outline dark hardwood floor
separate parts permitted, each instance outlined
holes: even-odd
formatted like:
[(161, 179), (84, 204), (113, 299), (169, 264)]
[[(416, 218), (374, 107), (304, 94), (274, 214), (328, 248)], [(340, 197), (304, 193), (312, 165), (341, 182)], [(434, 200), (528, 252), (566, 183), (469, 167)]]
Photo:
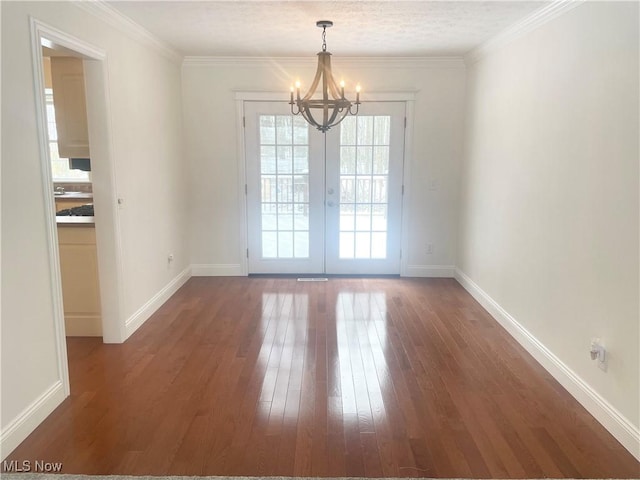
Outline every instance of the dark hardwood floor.
[(640, 477), (640, 464), (599, 424), (452, 279), (333, 279), (324, 283), (297, 282), (286, 278), (193, 278), (123, 345), (103, 345), (99, 339), (68, 338), (71, 395), (8, 459), (63, 462), (63, 473), (109, 474), (188, 475), (544, 478), (549, 477)]

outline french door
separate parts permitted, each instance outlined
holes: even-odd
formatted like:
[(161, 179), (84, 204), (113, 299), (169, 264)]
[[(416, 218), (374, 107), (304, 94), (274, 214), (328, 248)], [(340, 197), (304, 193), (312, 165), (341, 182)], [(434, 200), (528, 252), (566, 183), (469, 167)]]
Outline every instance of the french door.
[(349, 117), (324, 135), (308, 125), (301, 116), (291, 116), (288, 104), (281, 102), (244, 102), (247, 189), (248, 253), (249, 273), (284, 273), (397, 274), (400, 270), (400, 245), (405, 104), (401, 102), (383, 102), (362, 104), (358, 116)]

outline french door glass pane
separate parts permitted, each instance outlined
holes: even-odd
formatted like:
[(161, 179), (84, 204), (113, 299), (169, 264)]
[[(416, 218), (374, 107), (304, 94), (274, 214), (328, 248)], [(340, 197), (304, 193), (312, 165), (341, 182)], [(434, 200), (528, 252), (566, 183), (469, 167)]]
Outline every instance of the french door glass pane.
[(339, 252), (340, 258), (355, 258), (354, 242), (355, 236), (354, 232), (348, 231), (341, 231), (339, 237)]
[(360, 115), (356, 117), (348, 117), (340, 125), (340, 189), (339, 256), (343, 259), (387, 259), (387, 226), (389, 167), (389, 153), (391, 117), (387, 115)]
[(275, 145), (275, 115), (260, 115), (260, 134), (261, 144)]
[(309, 141), (308, 126), (303, 118), (286, 115), (260, 115), (259, 121), (260, 129), (260, 158), (262, 215), (261, 220), (262, 257), (275, 259), (292, 258), (309, 258)]

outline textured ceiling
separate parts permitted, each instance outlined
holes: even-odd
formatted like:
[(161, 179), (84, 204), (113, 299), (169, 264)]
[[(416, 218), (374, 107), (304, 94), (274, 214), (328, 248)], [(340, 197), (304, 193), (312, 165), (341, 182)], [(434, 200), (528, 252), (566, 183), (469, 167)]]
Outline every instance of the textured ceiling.
[(225, 56), (306, 56), (321, 49), (321, 30), (314, 25), (317, 20), (326, 19), (334, 21), (334, 26), (327, 30), (327, 50), (345, 56), (447, 56), (464, 54), (543, 6), (547, 2), (512, 1), (281, 1), (109, 1), (108, 4), (146, 29), (184, 55)]

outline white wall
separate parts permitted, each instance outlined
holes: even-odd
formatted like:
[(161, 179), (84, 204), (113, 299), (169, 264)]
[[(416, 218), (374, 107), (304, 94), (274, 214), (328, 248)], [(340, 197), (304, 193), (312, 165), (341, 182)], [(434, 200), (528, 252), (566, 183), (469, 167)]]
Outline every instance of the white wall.
[[(621, 414), (636, 432), (640, 424), (639, 265), (639, 100), (638, 3), (586, 2), (468, 67), (466, 154), (462, 165), (458, 265), (462, 272), (550, 351), (594, 392)], [(602, 372), (588, 356), (591, 337), (602, 337), (609, 353), (608, 372)]]
[[(282, 92), (282, 100), (288, 100), (289, 86), (296, 78), (311, 79), (315, 71), (314, 56), (311, 52), (311, 64), (280, 59), (260, 62), (239, 61), (237, 66), (232, 61), (195, 65), (186, 62), (183, 68), (183, 91), (185, 139), (189, 161), (191, 196), (191, 256), (195, 271), (240, 274), (242, 217), (238, 189), (238, 163), (243, 161), (236, 145), (237, 116), (234, 91), (261, 91)], [(457, 178), (462, 139), (465, 71), (461, 61), (431, 61), (397, 62), (389, 61), (393, 66), (386, 68), (379, 62), (363, 59), (341, 59), (338, 52), (334, 52), (334, 74), (350, 83), (358, 81), (363, 85), (362, 99), (366, 102), (366, 92), (411, 91), (416, 93), (411, 171), (406, 187), (410, 195), (408, 231), (408, 263), (412, 276), (443, 273), (440, 266), (448, 266), (450, 273), (455, 262), (457, 193)], [(428, 241), (434, 243), (434, 253), (427, 256), (425, 246)], [(424, 188), (432, 179), (437, 181), (437, 191)]]
[[(468, 68), (466, 158), (460, 172), (466, 73), (458, 62), (394, 62), (392, 69), (370, 60), (333, 59), (336, 71), (347, 80), (360, 80), (366, 91), (416, 91), (409, 194), (408, 259), (411, 274), (435, 274), (457, 264), (462, 272), (637, 428), (639, 424), (638, 179), (638, 4), (586, 3)], [(107, 51), (111, 151), (115, 164), (117, 195), (126, 201), (118, 215), (122, 247), (123, 323), (130, 320), (133, 330), (156, 303), (150, 302), (191, 263), (210, 272), (238, 272), (243, 257), (239, 247), (242, 224), (238, 179), (237, 123), (234, 91), (281, 91), (285, 99), (292, 78), (312, 78), (314, 66), (289, 62), (189, 65), (181, 69), (155, 50), (68, 3), (2, 2), (2, 408), (2, 458), (62, 399), (54, 338), (51, 288), (38, 151), (28, 21), (29, 14)], [(598, 370), (586, 352), (591, 336), (602, 337), (610, 353), (608, 373)], [(166, 254), (174, 253), (174, 266), (167, 267)], [(426, 255), (425, 244), (434, 244), (434, 254)], [(181, 134), (183, 116), (185, 145)]]
[[(1, 421), (3, 458), (64, 396), (58, 371), (53, 321), (54, 315), (45, 223), (47, 214), (42, 189), (32, 67), (29, 15), (106, 51), (108, 68), (107, 88), (110, 98), (109, 126), (112, 134), (110, 149), (114, 161), (117, 196), (125, 199), (124, 209), (118, 211), (123, 270), (122, 332), (127, 320), (135, 320), (134, 329), (149, 310), (139, 310), (188, 267), (187, 186), (186, 168), (182, 145), (182, 113), (179, 62), (162, 55), (154, 48), (135, 40), (68, 2), (2, 2), (2, 265), (1, 382), (2, 392)], [(175, 255), (174, 265), (168, 268), (166, 259), (169, 252)]]

